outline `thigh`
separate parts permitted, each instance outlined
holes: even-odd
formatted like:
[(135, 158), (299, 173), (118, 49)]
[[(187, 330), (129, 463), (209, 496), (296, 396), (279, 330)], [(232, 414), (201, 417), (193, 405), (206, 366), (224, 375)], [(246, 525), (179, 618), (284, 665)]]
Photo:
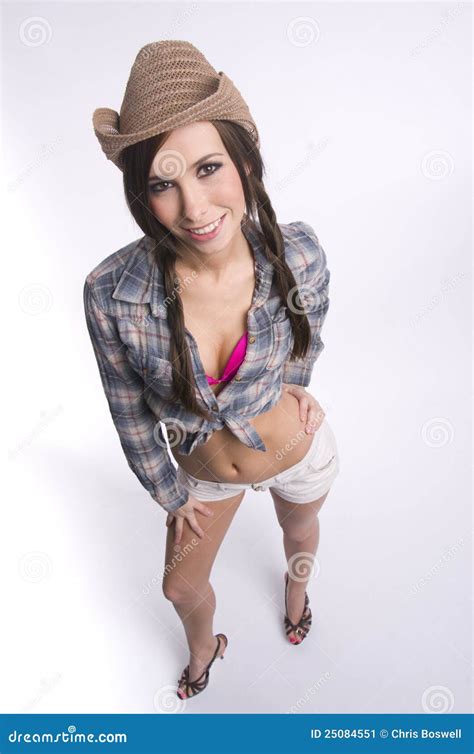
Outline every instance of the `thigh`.
[(285, 500), (274, 490), (270, 488), (278, 521), (284, 532), (291, 536), (295, 536), (306, 531), (314, 521), (328, 495), (330, 490), (316, 500), (305, 503), (293, 503)]
[(188, 590), (207, 582), (217, 553), (235, 514), (245, 494), (244, 490), (233, 497), (211, 502), (205, 500), (205, 506), (214, 512), (214, 516), (207, 516), (196, 510), (195, 514), (204, 535), (201, 539), (191, 528), (185, 519), (180, 545), (174, 545), (174, 520), (167, 529), (167, 534), (163, 586), (164, 590), (171, 589)]

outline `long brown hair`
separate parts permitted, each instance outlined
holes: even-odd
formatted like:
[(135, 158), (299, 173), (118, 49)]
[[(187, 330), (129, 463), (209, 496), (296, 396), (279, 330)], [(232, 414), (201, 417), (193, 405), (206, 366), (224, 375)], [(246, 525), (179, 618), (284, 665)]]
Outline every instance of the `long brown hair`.
[[(123, 153), (123, 179), (126, 202), (135, 220), (144, 233), (156, 241), (154, 254), (163, 276), (167, 305), (167, 318), (170, 329), (170, 351), (173, 379), (174, 400), (179, 400), (187, 410), (205, 418), (210, 418), (210, 414), (198, 405), (194, 390), (196, 386), (191, 359), (186, 339), (182, 302), (176, 287), (175, 261), (176, 257), (174, 237), (157, 219), (151, 210), (149, 200), (148, 178), (153, 159), (170, 132), (166, 132), (127, 147)], [(282, 303), (286, 306), (294, 336), (291, 358), (304, 357), (311, 343), (311, 331), (307, 316), (299, 313), (288, 306), (290, 290), (296, 287), (296, 281), (284, 257), (284, 241), (272, 206), (262, 180), (265, 170), (261, 155), (252, 138), (245, 129), (235, 122), (217, 120), (212, 122), (240, 176), (245, 200), (246, 218), (261, 240), (267, 259), (272, 263)], [(255, 223), (257, 217), (261, 228), (261, 233)], [(250, 169), (248, 175), (245, 169), (247, 164)]]

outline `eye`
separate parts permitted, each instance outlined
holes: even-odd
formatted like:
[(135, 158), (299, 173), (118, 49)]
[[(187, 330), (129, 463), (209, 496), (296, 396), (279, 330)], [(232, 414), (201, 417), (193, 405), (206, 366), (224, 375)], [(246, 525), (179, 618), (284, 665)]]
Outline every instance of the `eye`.
[[(160, 181), (148, 186), (151, 193), (159, 194), (163, 193), (167, 191), (167, 186), (171, 186), (174, 184), (170, 181)], [(203, 177), (207, 177), (213, 175), (221, 166), (222, 168), (222, 163), (205, 163), (200, 167), (198, 172), (205, 169), (212, 168), (212, 171), (206, 172)]]

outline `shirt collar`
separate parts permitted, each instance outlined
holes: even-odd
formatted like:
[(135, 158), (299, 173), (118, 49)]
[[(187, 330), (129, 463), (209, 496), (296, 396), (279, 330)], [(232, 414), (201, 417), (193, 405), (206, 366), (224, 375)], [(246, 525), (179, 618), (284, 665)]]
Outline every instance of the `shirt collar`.
[[(149, 303), (154, 317), (167, 318), (163, 277), (155, 258), (154, 251), (155, 241), (146, 235), (141, 238), (126, 264), (112, 294), (113, 299), (139, 304)], [(250, 245), (254, 254), (255, 266), (255, 287), (254, 306), (261, 306), (267, 298), (270, 290), (273, 276), (273, 267), (271, 263), (266, 257), (262, 243), (258, 234), (249, 224), (243, 224), (242, 230)], [(259, 225), (256, 229), (261, 232)]]

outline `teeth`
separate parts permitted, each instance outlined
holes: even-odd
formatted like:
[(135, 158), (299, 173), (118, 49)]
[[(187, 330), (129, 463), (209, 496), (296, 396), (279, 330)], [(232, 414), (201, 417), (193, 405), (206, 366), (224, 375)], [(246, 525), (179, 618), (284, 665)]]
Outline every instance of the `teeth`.
[(214, 223), (204, 227), (204, 228), (198, 230), (194, 229), (190, 229), (192, 232), (199, 235), (208, 233), (215, 229), (219, 225), (220, 221), (220, 219)]

